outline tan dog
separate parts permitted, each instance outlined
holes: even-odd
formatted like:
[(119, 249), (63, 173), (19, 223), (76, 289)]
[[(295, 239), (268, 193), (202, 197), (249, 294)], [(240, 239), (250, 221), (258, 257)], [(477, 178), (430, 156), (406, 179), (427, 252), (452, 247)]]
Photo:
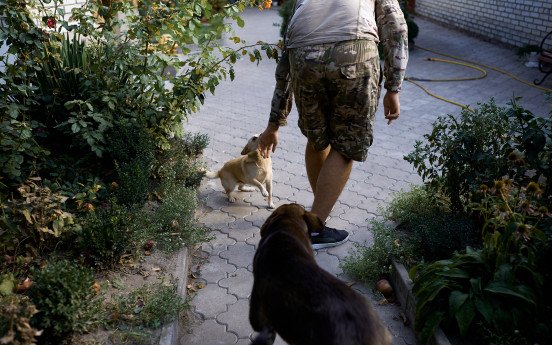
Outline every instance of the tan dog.
[(252, 185), (258, 188), (261, 192), (263, 196), (268, 197), (268, 208), (274, 208), (272, 197), (272, 165), (271, 158), (263, 158), (258, 149), (259, 135), (254, 135), (247, 143), (241, 152), (242, 156), (226, 162), (222, 168), (216, 172), (207, 172), (205, 176), (211, 179), (220, 178), (223, 187), (228, 197), (229, 202), (235, 203), (236, 199), (232, 193), (237, 185), (240, 191), (253, 191), (255, 188), (249, 188), (244, 185)]
[(314, 257), (309, 234), (322, 228), (324, 223), (314, 214), (306, 211), (302, 206), (295, 204), (287, 204), (279, 207), (274, 211), (261, 228), (261, 239), (255, 254), (253, 264), (254, 281), (250, 301), (249, 319), (253, 329), (259, 333), (251, 345), (272, 345), (277, 332), (287, 344), (302, 345), (392, 345), (392, 337), (367, 300), (342, 281), (319, 267)]

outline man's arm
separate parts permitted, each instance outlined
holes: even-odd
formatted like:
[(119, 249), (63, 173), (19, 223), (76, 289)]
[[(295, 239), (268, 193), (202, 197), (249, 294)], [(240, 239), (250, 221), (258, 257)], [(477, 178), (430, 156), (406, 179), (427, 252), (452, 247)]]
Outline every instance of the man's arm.
[(287, 124), (287, 117), (292, 107), (293, 96), (292, 92), (288, 52), (285, 49), (277, 66), (275, 74), (276, 84), (271, 104), (271, 108), (268, 125), (259, 138), (259, 147), (262, 156), (266, 158), (270, 156), (270, 152), (274, 152), (278, 143), (278, 132), (279, 126), (283, 126)]
[(388, 91), (399, 92), (405, 75), (405, 71), (408, 60), (408, 40), (407, 27), (405, 19), (399, 4), (397, 0), (376, 0), (375, 13), (376, 11), (376, 21), (378, 28), (380, 40), (384, 51), (384, 73), (385, 81), (384, 86)]
[(292, 102), (293, 98), (291, 85), (290, 70), (288, 51), (284, 49), (281, 57), (277, 65), (275, 75), (276, 83), (271, 104), (271, 108), (269, 122), (282, 126), (287, 124), (287, 117), (292, 107)]

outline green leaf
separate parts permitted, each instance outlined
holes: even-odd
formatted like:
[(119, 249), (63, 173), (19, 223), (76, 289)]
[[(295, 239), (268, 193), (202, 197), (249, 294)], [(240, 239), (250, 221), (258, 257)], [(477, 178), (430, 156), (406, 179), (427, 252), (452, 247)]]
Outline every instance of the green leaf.
[[(430, 340), (439, 326), (441, 322), (444, 318), (445, 314), (444, 312), (436, 312), (430, 316), (423, 324), (421, 332), (421, 341), (424, 345), (430, 343)], [(420, 324), (417, 321), (416, 324)]]
[(243, 28), (245, 24), (244, 20), (240, 17), (236, 17), (236, 21), (237, 25), (241, 28)]
[(514, 297), (532, 305), (536, 306), (535, 298), (534, 294), (531, 289), (521, 285), (516, 287), (516, 286), (507, 285), (501, 282), (492, 282), (483, 290), (493, 293), (508, 296)]
[(9, 295), (13, 293), (13, 290), (15, 286), (15, 279), (13, 275), (14, 274), (8, 274), (3, 276), (2, 275), (2, 279), (0, 283), (0, 294), (3, 295)]
[(446, 271), (442, 271), (436, 274), (438, 275), (446, 277), (461, 278), (470, 278), (470, 274), (464, 270), (458, 268), (454, 268)]
[(494, 312), (491, 302), (487, 299), (483, 299), (481, 298), (475, 297), (475, 306), (478, 312), (484, 317), (485, 321), (489, 324), (491, 324), (493, 316), (493, 312)]
[(469, 297), (469, 294), (460, 291), (454, 290), (456, 291), (452, 291), (449, 297), (449, 309), (451, 314), (456, 314)]
[(469, 300), (461, 306), (455, 315), (459, 329), (461, 335), (465, 335), (469, 329), (474, 318), (476, 314), (475, 309), (473, 302)]

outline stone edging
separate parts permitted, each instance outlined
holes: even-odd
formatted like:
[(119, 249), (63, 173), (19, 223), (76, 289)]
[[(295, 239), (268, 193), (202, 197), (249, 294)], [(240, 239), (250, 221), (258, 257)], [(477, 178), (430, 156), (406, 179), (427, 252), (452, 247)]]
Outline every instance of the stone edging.
[[(390, 277), (390, 280), (395, 292), (395, 296), (400, 304), (400, 307), (412, 325), (412, 328), (415, 319), (416, 301), (412, 291), (413, 282), (410, 278), (406, 269), (402, 264), (392, 260), (392, 269)], [(451, 345), (449, 340), (441, 328), (438, 328), (433, 337), (432, 344), (435, 345)], [(416, 335), (419, 339), (419, 335), (417, 332)]]
[[(191, 261), (190, 256), (191, 250), (187, 247), (185, 247), (178, 252), (179, 253), (175, 256), (176, 264), (174, 275), (177, 279), (177, 294), (184, 298), (186, 298), (187, 289), (186, 288), (188, 276), (188, 269)], [(163, 327), (160, 338), (159, 345), (179, 345), (179, 330), (180, 318), (177, 319)]]

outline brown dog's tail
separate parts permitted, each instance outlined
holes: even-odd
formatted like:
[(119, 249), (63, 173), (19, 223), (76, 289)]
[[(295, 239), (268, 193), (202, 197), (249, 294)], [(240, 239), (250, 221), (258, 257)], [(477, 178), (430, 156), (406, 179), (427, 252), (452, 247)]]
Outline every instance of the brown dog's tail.
[(252, 341), (251, 345), (272, 345), (274, 342), (276, 335), (275, 331), (273, 329), (265, 328), (255, 337), (256, 338)]
[(209, 171), (208, 170), (205, 174), (205, 178), (206, 177), (210, 179), (215, 179), (219, 177), (218, 171), (213, 172)]

